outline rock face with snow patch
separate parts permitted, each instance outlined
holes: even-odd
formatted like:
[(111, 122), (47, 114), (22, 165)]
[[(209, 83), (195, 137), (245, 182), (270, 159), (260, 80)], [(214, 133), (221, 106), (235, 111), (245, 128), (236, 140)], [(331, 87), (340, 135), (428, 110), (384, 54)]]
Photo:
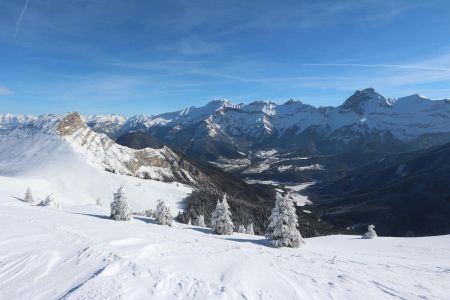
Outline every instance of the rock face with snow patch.
[(90, 161), (112, 172), (122, 174), (164, 181), (178, 181), (194, 183), (205, 179), (199, 170), (197, 170), (187, 162), (183, 160), (171, 150), (166, 147), (159, 149), (155, 149), (147, 148), (139, 150), (131, 149), (117, 144), (106, 135), (97, 133), (90, 129), (82, 120), (79, 114), (73, 113), (60, 119), (57, 126), (57, 132), (77, 151), (85, 154)]

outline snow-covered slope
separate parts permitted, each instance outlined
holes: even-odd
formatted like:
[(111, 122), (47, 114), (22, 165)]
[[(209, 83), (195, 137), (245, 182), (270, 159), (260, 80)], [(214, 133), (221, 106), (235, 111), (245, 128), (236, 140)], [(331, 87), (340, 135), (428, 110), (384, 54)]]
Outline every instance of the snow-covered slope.
[[(38, 200), (43, 200), (48, 194), (52, 194), (66, 206), (96, 203), (97, 197), (107, 208), (112, 200), (112, 193), (116, 191), (119, 186), (124, 185), (129, 194), (131, 208), (136, 211), (152, 208), (158, 199), (165, 199), (169, 201), (175, 215), (178, 210), (183, 208), (183, 199), (192, 191), (191, 187), (175, 182), (169, 183), (137, 178), (143, 168), (152, 178), (160, 180), (178, 179), (176, 172), (184, 172), (180, 169), (176, 169), (163, 160), (168, 158), (177, 159), (169, 149), (154, 150), (149, 148), (138, 151), (114, 144), (106, 135), (95, 133), (81, 122), (76, 114), (71, 114), (66, 116), (44, 116), (21, 123), (10, 130), (4, 131), (0, 134), (0, 189), (11, 188), (24, 189), (29, 185)], [(129, 160), (134, 164), (141, 164), (140, 168), (131, 169)], [(115, 170), (116, 174), (104, 170)], [(126, 176), (134, 170), (133, 176)]]
[(40, 207), (31, 207), (11, 197), (22, 196), (17, 189), (0, 187), (0, 299), (258, 299), (447, 299), (450, 288), (450, 236), (440, 236), (421, 238), (393, 238), (383, 237), (373, 240), (363, 240), (355, 236), (330, 236), (306, 239), (306, 244), (300, 249), (270, 248), (263, 237), (240, 234), (229, 236), (213, 236), (208, 229), (178, 224), (173, 228), (154, 224), (152, 220), (140, 217), (128, 222), (118, 222), (107, 218), (108, 211), (92, 206), (73, 207), (60, 210)]
[(101, 169), (120, 174), (164, 181), (179, 181), (193, 183), (201, 180), (202, 174), (168, 148), (156, 149), (147, 148), (139, 150), (131, 149), (117, 144), (104, 134), (94, 132), (85, 124), (77, 113), (73, 113), (63, 116), (55, 116), (49, 115), (36, 118), (30, 121), (16, 122), (14, 126), (9, 126), (8, 130), (4, 130), (0, 135), (0, 174), (16, 173), (30, 166), (45, 165), (54, 161), (70, 161), (67, 157), (68, 155), (79, 154), (84, 157), (86, 162)]

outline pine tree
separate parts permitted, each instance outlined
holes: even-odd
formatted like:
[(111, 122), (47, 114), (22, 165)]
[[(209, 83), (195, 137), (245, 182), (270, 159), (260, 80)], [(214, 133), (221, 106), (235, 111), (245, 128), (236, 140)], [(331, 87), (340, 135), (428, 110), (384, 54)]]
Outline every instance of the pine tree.
[(158, 224), (172, 226), (173, 220), (173, 218), (171, 214), (169, 205), (168, 205), (167, 201), (163, 200), (158, 200), (157, 208), (156, 209), (155, 214), (155, 218)]
[(198, 215), (195, 221), (195, 225), (201, 227), (206, 227), (204, 219), (204, 216), (202, 215)]
[(111, 218), (117, 221), (128, 221), (131, 219), (132, 213), (128, 206), (127, 199), (124, 188), (122, 185), (115, 194), (114, 192), (114, 200), (111, 204)]
[(246, 234), (254, 235), (253, 223), (249, 223), (251, 224), (248, 224), (246, 230)]
[(24, 198), (24, 202), (29, 203), (30, 203), (30, 204), (34, 202), (34, 201), (30, 187), (29, 186), (26, 190), (25, 196)]
[(365, 239), (373, 239), (378, 237), (376, 231), (374, 230), (375, 226), (373, 225), (369, 225), (368, 228), (368, 232), (367, 232), (360, 238)]
[(96, 204), (98, 207), (102, 207), (102, 203), (99, 197), (98, 196), (96, 200)]
[(276, 202), (269, 219), (269, 225), (264, 236), (268, 239), (271, 240), (274, 247), (299, 247), (304, 241), (299, 231), (297, 230), (298, 220), (293, 202), (288, 193), (283, 197), (277, 194)]
[(225, 194), (221, 203), (218, 200), (215, 211), (213, 212), (211, 220), (211, 224), (212, 232), (216, 234), (223, 235), (229, 235), (233, 234), (234, 226), (231, 217), (231, 213), (228, 206), (226, 194)]
[(245, 227), (241, 224), (242, 225), (239, 225), (238, 229), (238, 233), (246, 233), (246, 231)]
[(50, 194), (45, 198), (46, 199), (37, 205), (41, 206), (45, 206), (57, 208), (61, 208), (61, 206), (59, 202), (57, 201), (53, 195), (54, 194)]

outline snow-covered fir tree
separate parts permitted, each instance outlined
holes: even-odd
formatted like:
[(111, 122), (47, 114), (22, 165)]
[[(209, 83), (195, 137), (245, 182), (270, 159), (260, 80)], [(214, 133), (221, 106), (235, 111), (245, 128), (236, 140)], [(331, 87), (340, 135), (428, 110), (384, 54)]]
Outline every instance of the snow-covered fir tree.
[(367, 232), (361, 237), (364, 239), (373, 239), (378, 237), (376, 231), (374, 230), (375, 226), (373, 225), (368, 225), (368, 232)]
[(114, 200), (111, 204), (111, 218), (117, 221), (127, 221), (131, 219), (132, 213), (128, 205), (127, 200), (126, 194), (123, 186), (121, 186), (115, 194), (114, 192)]
[(246, 229), (245, 228), (242, 224), (238, 226), (238, 233), (246, 233)]
[(231, 212), (229, 211), (229, 207), (227, 202), (227, 198), (226, 193), (223, 197), (222, 202), (217, 202), (216, 208), (212, 215), (211, 224), (212, 232), (216, 234), (223, 235), (229, 235), (233, 234), (234, 226), (231, 217)]
[(272, 241), (273, 247), (298, 247), (305, 242), (304, 241), (299, 231), (297, 230), (298, 220), (293, 202), (288, 193), (283, 198), (281, 195), (277, 194), (276, 202), (269, 219), (269, 224), (265, 234), (266, 238)]
[(155, 214), (155, 218), (158, 224), (172, 226), (173, 220), (173, 218), (170, 211), (170, 208), (166, 200), (158, 200), (157, 208), (156, 209)]
[(46, 206), (50, 207), (59, 208), (61, 207), (60, 203), (57, 201), (53, 195), (54, 194), (49, 194), (45, 199), (45, 200), (40, 203), (39, 202), (39, 206)]
[(35, 202), (34, 201), (30, 187), (29, 186), (26, 190), (25, 196), (24, 198), (24, 202), (31, 203)]
[(102, 203), (99, 197), (98, 196), (96, 200), (96, 204), (98, 207), (102, 207)]
[(246, 234), (254, 235), (253, 223), (249, 223), (251, 224), (248, 224), (246, 230)]
[(196, 217), (195, 224), (197, 226), (202, 227), (206, 227), (204, 219), (204, 216), (203, 215), (199, 215)]

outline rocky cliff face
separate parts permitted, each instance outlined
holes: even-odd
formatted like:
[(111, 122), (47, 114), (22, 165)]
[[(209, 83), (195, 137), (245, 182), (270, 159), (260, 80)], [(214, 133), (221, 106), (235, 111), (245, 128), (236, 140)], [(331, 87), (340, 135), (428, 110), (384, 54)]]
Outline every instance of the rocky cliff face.
[(170, 149), (166, 147), (159, 149), (146, 148), (137, 150), (122, 146), (117, 144), (105, 134), (97, 133), (90, 129), (83, 121), (78, 113), (72, 113), (61, 118), (58, 123), (56, 129), (59, 135), (65, 140), (77, 151), (84, 154), (90, 162), (100, 166), (109, 171), (116, 173), (150, 179), (166, 181), (177, 181), (196, 184), (207, 180), (203, 173), (175, 153)]

